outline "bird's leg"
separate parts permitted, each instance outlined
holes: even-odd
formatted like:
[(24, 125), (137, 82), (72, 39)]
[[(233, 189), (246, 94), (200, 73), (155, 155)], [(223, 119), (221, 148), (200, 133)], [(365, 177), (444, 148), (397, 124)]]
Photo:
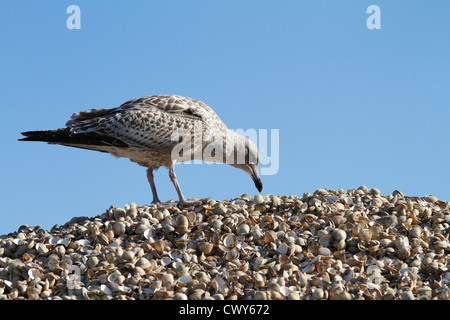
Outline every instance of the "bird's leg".
[(157, 204), (155, 203), (160, 203), (160, 201), (158, 197), (154, 181), (153, 168), (151, 167), (150, 166), (147, 170), (147, 176), (152, 192), (153, 196), (153, 200), (152, 203)]
[(179, 201), (180, 203), (184, 203), (185, 201), (185, 199), (182, 192), (180, 187), (178, 183), (174, 168), (174, 166), (169, 169), (169, 175), (170, 179), (174, 185), (179, 197)]

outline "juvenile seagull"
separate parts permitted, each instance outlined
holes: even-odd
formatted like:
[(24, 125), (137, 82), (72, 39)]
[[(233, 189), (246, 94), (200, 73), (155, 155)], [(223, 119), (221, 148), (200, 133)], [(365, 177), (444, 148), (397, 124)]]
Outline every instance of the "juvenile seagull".
[(193, 160), (212, 161), (226, 163), (247, 172), (252, 178), (258, 191), (262, 191), (262, 183), (258, 173), (259, 153), (255, 144), (247, 138), (229, 130), (213, 110), (201, 101), (176, 95), (155, 95), (128, 101), (115, 108), (92, 109), (73, 114), (64, 128), (52, 130), (34, 131), (23, 132), (21, 141), (43, 141), (48, 143), (99, 151), (109, 153), (117, 157), (125, 157), (138, 164), (147, 168), (147, 176), (153, 195), (153, 203), (160, 203), (155, 186), (153, 171), (163, 166), (169, 169), (169, 176), (177, 191), (180, 203), (187, 203), (180, 188), (175, 172), (175, 163)]

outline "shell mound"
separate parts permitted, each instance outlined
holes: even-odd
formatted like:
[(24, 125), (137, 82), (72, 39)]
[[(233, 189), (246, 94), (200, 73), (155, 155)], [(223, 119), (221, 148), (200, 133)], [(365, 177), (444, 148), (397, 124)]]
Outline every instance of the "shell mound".
[(137, 299), (218, 300), (229, 299), (256, 300), (387, 299), (450, 299), (449, 242), (450, 204), (433, 196), (409, 197), (396, 190), (389, 196), (381, 196), (379, 189), (362, 187), (346, 191), (318, 189), (312, 195), (306, 192), (303, 196), (243, 195), (237, 199), (220, 201), (204, 199), (189, 207), (181, 207), (174, 203), (138, 207), (135, 203), (126, 204), (124, 208), (112, 207), (96, 217), (77, 217), (62, 226), (55, 226), (49, 232), (38, 227), (20, 226), (19, 231), (0, 237), (0, 299)]

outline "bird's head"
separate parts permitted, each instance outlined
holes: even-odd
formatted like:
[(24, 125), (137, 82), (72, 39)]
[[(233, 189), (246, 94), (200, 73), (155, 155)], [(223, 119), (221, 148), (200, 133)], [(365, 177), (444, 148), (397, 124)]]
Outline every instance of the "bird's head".
[(259, 153), (257, 148), (255, 144), (249, 139), (245, 137), (241, 136), (240, 142), (244, 142), (234, 148), (235, 152), (234, 163), (229, 164), (244, 171), (248, 173), (251, 177), (255, 184), (255, 185), (259, 192), (263, 191), (262, 190), (263, 186), (259, 173)]

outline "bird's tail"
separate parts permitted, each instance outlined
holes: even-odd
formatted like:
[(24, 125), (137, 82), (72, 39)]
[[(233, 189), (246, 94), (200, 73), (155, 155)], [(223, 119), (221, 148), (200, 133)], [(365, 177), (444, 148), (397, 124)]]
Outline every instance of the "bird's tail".
[(20, 141), (39, 141), (52, 143), (56, 143), (73, 142), (71, 138), (70, 128), (62, 128), (60, 129), (51, 130), (29, 131), (20, 133), (26, 138), (18, 139)]
[[(18, 139), (20, 141), (40, 141), (52, 144), (57, 144), (69, 146), (86, 148), (94, 150), (98, 150), (97, 146), (101, 146), (128, 147), (128, 145), (121, 141), (113, 137), (96, 133), (95, 132), (78, 134), (71, 132), (70, 128), (62, 128), (53, 130), (29, 131), (20, 133), (26, 138)], [(88, 147), (92, 145), (92, 148)]]

